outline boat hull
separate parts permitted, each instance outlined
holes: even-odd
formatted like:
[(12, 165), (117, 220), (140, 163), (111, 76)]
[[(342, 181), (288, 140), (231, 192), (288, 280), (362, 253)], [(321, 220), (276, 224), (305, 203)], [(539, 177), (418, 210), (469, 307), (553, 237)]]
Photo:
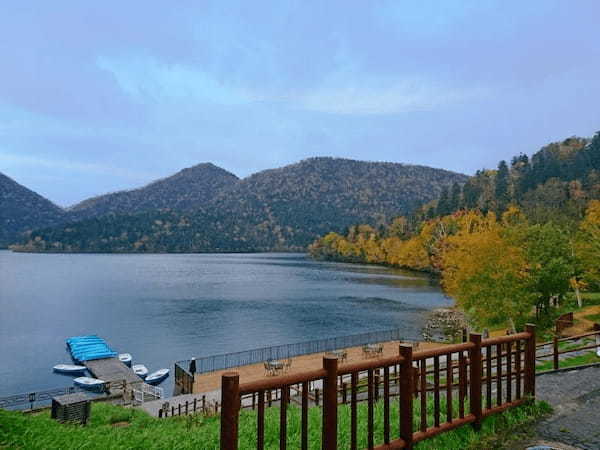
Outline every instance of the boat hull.
[(87, 367), (76, 365), (60, 364), (53, 367), (53, 371), (57, 373), (66, 374), (81, 374), (85, 372)]
[(155, 385), (160, 383), (166, 379), (169, 375), (169, 373), (168, 369), (162, 369), (147, 376), (145, 380), (147, 384)]

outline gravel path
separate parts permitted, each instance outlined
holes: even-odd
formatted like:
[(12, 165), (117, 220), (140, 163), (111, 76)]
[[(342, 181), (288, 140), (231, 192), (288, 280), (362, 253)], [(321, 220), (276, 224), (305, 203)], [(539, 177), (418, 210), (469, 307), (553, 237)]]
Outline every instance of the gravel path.
[(536, 395), (538, 399), (546, 401), (554, 407), (554, 414), (549, 418), (539, 423), (536, 430), (539, 437), (552, 441), (556, 441), (583, 449), (600, 449), (600, 366), (582, 369), (542, 375), (536, 378)]

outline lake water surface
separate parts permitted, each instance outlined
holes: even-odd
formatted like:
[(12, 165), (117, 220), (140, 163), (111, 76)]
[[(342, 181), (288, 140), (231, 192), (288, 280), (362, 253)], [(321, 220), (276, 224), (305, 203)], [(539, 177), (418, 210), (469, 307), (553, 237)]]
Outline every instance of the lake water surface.
[[(71, 378), (52, 373), (52, 365), (71, 362), (65, 347), (65, 338), (83, 334), (99, 334), (117, 351), (132, 353), (135, 363), (144, 363), (151, 371), (164, 367), (173, 368), (173, 363), (178, 360), (276, 345), (401, 327), (407, 338), (418, 338), (428, 309), (451, 304), (435, 281), (424, 275), (381, 267), (314, 261), (302, 254), (193, 254), (179, 255), (25, 254), (0, 251), (0, 396), (71, 385)], [(173, 372), (162, 386), (171, 394)]]

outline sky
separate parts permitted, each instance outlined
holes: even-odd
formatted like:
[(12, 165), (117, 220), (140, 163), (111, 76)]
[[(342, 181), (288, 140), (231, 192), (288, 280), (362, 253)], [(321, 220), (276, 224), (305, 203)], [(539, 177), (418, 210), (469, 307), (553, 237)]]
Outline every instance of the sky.
[(192, 1), (162, 2), (142, 1), (3, 1), (0, 21), (0, 171), (64, 207), (94, 195), (137, 187), (202, 162), (211, 162), (242, 177), (261, 170), (286, 165), (315, 155), (427, 165), (470, 174), (520, 153), (531, 154), (547, 143), (574, 135), (590, 136), (600, 129), (600, 3), (596, 0), (507, 0), (367, 1), (352, 0)]

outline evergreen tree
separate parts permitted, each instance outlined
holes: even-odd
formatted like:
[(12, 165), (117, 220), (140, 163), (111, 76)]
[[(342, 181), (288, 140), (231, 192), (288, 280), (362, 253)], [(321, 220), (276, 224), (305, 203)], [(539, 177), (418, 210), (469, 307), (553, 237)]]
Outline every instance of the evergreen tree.
[(450, 207), (450, 212), (458, 211), (461, 207), (461, 186), (456, 182), (452, 185), (449, 203)]
[(509, 193), (509, 172), (507, 162), (503, 160), (498, 164), (498, 170), (496, 174), (495, 185), (496, 209), (497, 214), (500, 214), (505, 211), (507, 207), (510, 200)]
[(477, 173), (475, 177), (467, 181), (463, 187), (463, 202), (464, 206), (468, 209), (475, 209), (478, 205), (479, 198), (480, 194), (480, 189), (476, 186)]
[(443, 216), (448, 214), (451, 212), (450, 207), (450, 203), (449, 192), (448, 187), (444, 186), (441, 192), (440, 199), (439, 199), (436, 212), (438, 216)]

